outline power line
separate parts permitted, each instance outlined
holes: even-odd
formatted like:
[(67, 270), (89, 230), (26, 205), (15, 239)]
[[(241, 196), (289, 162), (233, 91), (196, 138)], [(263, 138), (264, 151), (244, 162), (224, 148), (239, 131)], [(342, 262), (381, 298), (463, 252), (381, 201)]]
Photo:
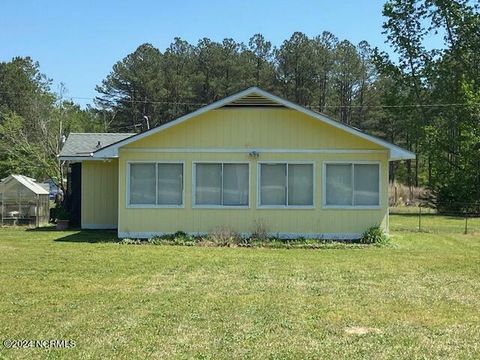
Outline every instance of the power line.
[[(462, 107), (467, 106), (480, 105), (480, 103), (435, 103), (433, 104), (410, 104), (388, 105), (324, 105), (323, 108), (333, 109), (346, 108), (411, 108), (434, 107)], [(200, 106), (208, 105), (208, 103), (184, 102), (175, 102), (151, 100), (117, 99), (117, 101), (121, 101), (126, 103), (145, 104), (177, 105)], [(83, 100), (102, 101), (102, 99), (98, 97), (69, 96), (68, 96), (61, 100)], [(26, 93), (2, 91), (0, 94), (9, 94), (19, 96)], [(306, 105), (311, 109), (316, 109), (315, 107)], [(113, 102), (116, 100), (104, 100)]]
[[(129, 103), (153, 104), (168, 104), (175, 105), (173, 104), (180, 105), (188, 105), (203, 106), (208, 104), (206, 103), (183, 102), (173, 102), (149, 100), (136, 100), (130, 99), (132, 100), (122, 100)], [(65, 96), (59, 100), (74, 100), (72, 99), (81, 100), (102, 100), (101, 98), (95, 97), (70, 96)], [(18, 96), (24, 95), (26, 93), (19, 92), (1, 91), (0, 94), (8, 94)], [(111, 100), (106, 100), (109, 101)]]

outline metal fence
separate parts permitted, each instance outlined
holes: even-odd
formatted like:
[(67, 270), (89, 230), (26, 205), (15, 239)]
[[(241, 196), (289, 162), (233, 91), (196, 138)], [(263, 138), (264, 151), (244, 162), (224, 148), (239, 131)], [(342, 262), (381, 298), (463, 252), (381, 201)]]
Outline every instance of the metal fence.
[(412, 231), (438, 233), (451, 233), (478, 234), (480, 237), (480, 210), (478, 204), (466, 203), (456, 203), (454, 204), (443, 204), (439, 207), (440, 211), (430, 207), (417, 205), (411, 206), (391, 207), (390, 210), (391, 217), (390, 222), (390, 229), (394, 231)]

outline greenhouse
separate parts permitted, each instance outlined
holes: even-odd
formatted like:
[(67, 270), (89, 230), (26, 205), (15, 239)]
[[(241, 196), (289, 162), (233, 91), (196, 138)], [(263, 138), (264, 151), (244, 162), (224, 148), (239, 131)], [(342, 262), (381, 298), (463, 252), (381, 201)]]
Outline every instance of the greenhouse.
[(28, 225), (37, 227), (49, 223), (49, 191), (33, 179), (22, 175), (11, 175), (0, 182), (0, 225)]

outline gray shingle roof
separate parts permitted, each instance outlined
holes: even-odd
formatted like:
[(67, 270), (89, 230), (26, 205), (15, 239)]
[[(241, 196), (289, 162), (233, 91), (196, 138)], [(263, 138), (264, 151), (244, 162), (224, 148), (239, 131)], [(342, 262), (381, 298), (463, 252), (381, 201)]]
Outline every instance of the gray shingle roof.
[(94, 151), (114, 143), (125, 139), (133, 135), (133, 133), (70, 133), (59, 155), (60, 158), (69, 157), (90, 157), (90, 153)]

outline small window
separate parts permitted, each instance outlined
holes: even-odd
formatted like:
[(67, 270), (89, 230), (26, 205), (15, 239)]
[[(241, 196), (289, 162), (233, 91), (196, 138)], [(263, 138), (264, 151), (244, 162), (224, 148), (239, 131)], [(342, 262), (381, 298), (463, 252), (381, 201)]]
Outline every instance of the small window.
[(326, 164), (325, 203), (326, 206), (353, 207), (372, 206), (374, 207), (379, 206), (379, 164), (366, 164), (344, 163)]
[(313, 164), (298, 164), (282, 163), (270, 164), (264, 163), (260, 165), (260, 206), (284, 207), (289, 206), (313, 206)]
[(204, 206), (249, 206), (249, 165), (244, 163), (195, 163), (195, 205)]
[(129, 205), (139, 206), (143, 205), (164, 206), (183, 206), (183, 163), (129, 163)]

